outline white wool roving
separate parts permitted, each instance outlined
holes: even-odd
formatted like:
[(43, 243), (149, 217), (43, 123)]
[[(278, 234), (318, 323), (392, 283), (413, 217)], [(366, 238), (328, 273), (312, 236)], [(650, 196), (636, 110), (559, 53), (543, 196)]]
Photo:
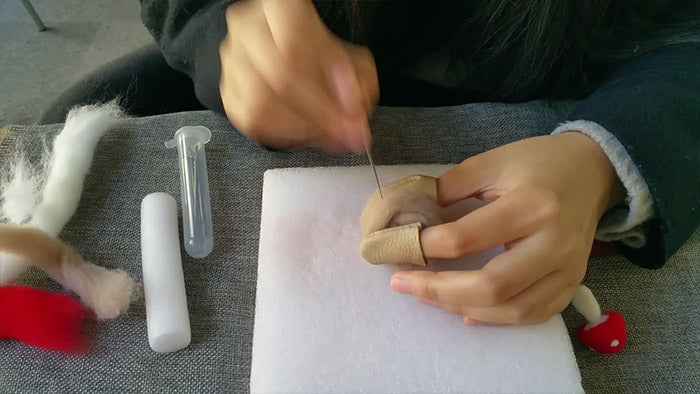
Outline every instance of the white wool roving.
[(63, 261), (59, 269), (50, 269), (42, 268), (50, 277), (80, 296), (81, 301), (93, 311), (99, 320), (109, 320), (117, 317), (128, 309), (133, 294), (134, 282), (123, 269), (110, 270), (91, 263), (85, 260), (78, 254), (73, 251), (72, 256), (68, 261)]
[[(34, 208), (28, 225), (39, 228), (56, 237), (75, 212), (81, 196), (85, 177), (91, 164), (97, 142), (124, 114), (115, 101), (105, 104), (76, 107), (69, 112), (64, 127), (54, 141), (52, 154), (49, 160), (46, 180), (41, 193), (41, 202)], [(9, 282), (26, 270), (29, 265), (26, 261), (6, 254), (0, 254), (0, 285)], [(26, 215), (24, 211), (28, 205), (18, 200), (31, 193), (26, 187), (21, 193), (10, 193), (6, 195), (3, 189), (3, 214), (7, 217), (20, 218)]]
[(33, 210), (39, 200), (41, 187), (44, 181), (40, 173), (30, 164), (25, 155), (21, 152), (17, 152), (10, 165), (9, 169), (3, 178), (0, 187), (0, 199), (3, 203), (0, 207), (0, 220), (14, 224), (22, 224), (30, 218)]
[(134, 282), (123, 270), (111, 270), (97, 266), (85, 260), (82, 256), (67, 245), (49, 234), (34, 227), (9, 224), (0, 224), (0, 250), (23, 258), (44, 271), (48, 276), (80, 296), (82, 302), (95, 312), (98, 319), (103, 320), (115, 318), (128, 309), (134, 289)]
[(81, 196), (85, 177), (90, 167), (98, 140), (106, 133), (123, 114), (115, 102), (99, 106), (86, 106), (75, 108), (69, 112), (63, 130), (54, 141), (48, 176), (43, 191), (43, 199), (35, 209), (30, 223), (53, 235), (57, 235), (75, 212)]

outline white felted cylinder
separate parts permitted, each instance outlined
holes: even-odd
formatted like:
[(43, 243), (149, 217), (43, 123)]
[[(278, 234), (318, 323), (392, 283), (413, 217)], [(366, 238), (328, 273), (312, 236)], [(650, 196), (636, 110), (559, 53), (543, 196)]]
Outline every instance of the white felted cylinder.
[(143, 279), (149, 343), (152, 349), (157, 352), (171, 352), (179, 350), (189, 345), (191, 339), (191, 335), (178, 232), (177, 206), (174, 198), (166, 193), (151, 193), (143, 199), (141, 209), (141, 236)]

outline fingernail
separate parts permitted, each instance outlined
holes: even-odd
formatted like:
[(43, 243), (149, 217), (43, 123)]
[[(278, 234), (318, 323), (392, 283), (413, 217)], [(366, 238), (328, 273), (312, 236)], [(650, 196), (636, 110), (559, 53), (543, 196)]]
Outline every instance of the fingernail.
[(479, 326), (483, 324), (479, 322), (471, 319), (468, 317), (464, 317), (463, 320), (464, 324), (470, 326)]
[(393, 291), (403, 294), (410, 295), (412, 292), (410, 284), (408, 280), (401, 276), (394, 276), (390, 282), (390, 286)]
[(439, 303), (435, 301), (428, 299), (420, 298), (419, 297), (418, 302), (424, 305), (426, 305), (434, 307), (439, 307)]

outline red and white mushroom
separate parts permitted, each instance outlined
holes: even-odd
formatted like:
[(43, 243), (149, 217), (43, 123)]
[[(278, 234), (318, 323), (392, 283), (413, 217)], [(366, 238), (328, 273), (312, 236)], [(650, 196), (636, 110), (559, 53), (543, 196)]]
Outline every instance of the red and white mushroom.
[(582, 343), (589, 347), (590, 349), (603, 354), (614, 354), (620, 352), (624, 347), (626, 343), (626, 326), (624, 318), (617, 311), (609, 311), (601, 313), (600, 306), (590, 290), (582, 284), (577, 290), (573, 297), (572, 304), (578, 312), (584, 316), (587, 321), (578, 329), (577, 334)]

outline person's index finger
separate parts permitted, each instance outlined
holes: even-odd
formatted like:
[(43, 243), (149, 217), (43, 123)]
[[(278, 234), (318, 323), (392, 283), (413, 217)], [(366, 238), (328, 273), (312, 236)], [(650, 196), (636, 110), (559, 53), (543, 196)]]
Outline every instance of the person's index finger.
[(472, 271), (446, 271), (442, 272), (414, 271), (405, 271), (394, 274), (391, 281), (391, 288), (395, 291), (406, 294), (408, 293), (416, 297), (444, 303), (455, 303), (471, 305), (485, 305), (485, 301), (482, 296), (484, 292), (483, 284), (484, 270), (474, 270)]
[(465, 199), (473, 196), (486, 187), (489, 183), (489, 169), (485, 168), (484, 161), (479, 154), (469, 158), (439, 176), (437, 180), (437, 190), (438, 202), (443, 206), (448, 206)]

